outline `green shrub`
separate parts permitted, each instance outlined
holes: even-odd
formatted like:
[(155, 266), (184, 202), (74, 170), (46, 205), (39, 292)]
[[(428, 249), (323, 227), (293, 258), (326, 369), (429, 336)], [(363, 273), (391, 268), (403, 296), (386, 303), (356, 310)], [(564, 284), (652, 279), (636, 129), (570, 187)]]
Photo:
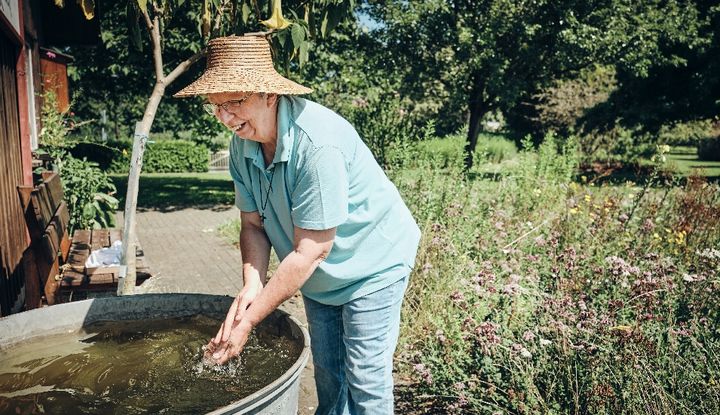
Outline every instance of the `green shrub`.
[(66, 140), (71, 129), (66, 113), (58, 111), (58, 104), (57, 97), (54, 91), (50, 90), (43, 94), (43, 104), (41, 110), (42, 127), (38, 135), (38, 138), (40, 146), (47, 149), (62, 149), (67, 145)]
[(548, 86), (540, 91), (535, 97), (537, 101), (536, 108), (538, 115), (538, 123), (543, 131), (556, 131), (564, 135), (582, 128), (583, 117), (588, 110), (608, 100), (611, 93), (617, 89), (616, 71), (614, 67), (602, 66), (595, 66), (579, 71), (573, 79), (559, 79), (554, 81)]
[[(148, 173), (191, 172), (207, 172), (209, 167), (208, 151), (206, 147), (189, 141), (181, 140), (162, 140), (164, 141), (151, 142), (147, 144), (144, 154), (142, 171)], [(116, 142), (112, 144), (120, 151), (110, 165), (110, 171), (118, 173), (128, 173), (132, 151), (132, 144), (128, 142)]]
[(111, 145), (92, 142), (80, 142), (73, 145), (73, 146), (69, 151), (72, 156), (78, 159), (85, 159), (96, 163), (101, 170), (106, 171), (111, 167), (113, 160), (122, 157), (122, 149)]
[(709, 161), (720, 161), (720, 137), (713, 138), (709, 138), (699, 141), (697, 153), (700, 160)]
[[(464, 151), (467, 138), (467, 131), (461, 131), (443, 138), (434, 138), (420, 141), (418, 144), (418, 150), (422, 153), (422, 157), (433, 160), (434, 165), (440, 167), (452, 165), (463, 162), (465, 155)], [(517, 154), (517, 148), (514, 142), (499, 134), (487, 133), (481, 133), (478, 138), (474, 159), (479, 161), (478, 165), (483, 162), (498, 163), (514, 158)]]
[(477, 146), (475, 151), (476, 155), (475, 160), (486, 160), (492, 163), (497, 163), (514, 158), (517, 154), (517, 148), (514, 142), (501, 135), (488, 133), (481, 133), (478, 138)]
[(359, 135), (370, 149), (380, 165), (388, 168), (389, 158), (389, 149), (394, 146), (401, 145), (411, 142), (419, 135), (418, 131), (423, 129), (414, 128), (409, 116), (403, 108), (398, 98), (390, 94), (386, 94), (371, 102), (357, 100), (351, 105), (344, 108), (342, 114), (356, 129)]
[(713, 130), (713, 120), (705, 119), (663, 126), (658, 133), (658, 142), (674, 146), (696, 146), (705, 139), (712, 136)]
[(107, 228), (115, 226), (115, 213), (119, 204), (118, 200), (113, 196), (116, 192), (116, 188), (108, 176), (99, 169), (96, 163), (75, 158), (66, 153), (60, 157), (59, 172), (63, 184), (64, 198), (67, 202), (70, 213), (70, 235), (76, 229)]

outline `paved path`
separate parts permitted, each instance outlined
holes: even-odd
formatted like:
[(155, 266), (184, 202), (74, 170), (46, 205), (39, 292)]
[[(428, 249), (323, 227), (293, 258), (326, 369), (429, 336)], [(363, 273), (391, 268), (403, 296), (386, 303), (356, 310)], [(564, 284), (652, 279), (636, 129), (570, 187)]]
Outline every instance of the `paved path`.
[[(206, 208), (188, 208), (173, 210), (146, 210), (137, 212), (137, 228), (138, 238), (143, 249), (153, 277), (143, 284), (137, 291), (147, 293), (203, 293), (235, 296), (242, 286), (241, 267), (241, 257), (238, 249), (224, 240), (217, 232), (218, 226), (239, 217), (239, 211), (234, 207), (223, 207), (213, 206)], [(299, 414), (312, 414), (317, 404), (311, 360), (301, 375)], [(307, 325), (301, 297), (297, 294), (281, 307)]]

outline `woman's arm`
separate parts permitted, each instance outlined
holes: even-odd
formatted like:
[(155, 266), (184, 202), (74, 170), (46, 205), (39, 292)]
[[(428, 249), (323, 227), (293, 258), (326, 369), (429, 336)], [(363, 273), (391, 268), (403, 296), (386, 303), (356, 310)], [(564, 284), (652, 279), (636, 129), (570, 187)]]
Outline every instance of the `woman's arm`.
[(320, 230), (308, 230), (295, 227), (294, 234), (294, 249), (280, 264), (276, 272), (252, 303), (239, 321), (235, 320), (231, 326), (229, 336), (222, 341), (214, 351), (213, 357), (220, 364), (239, 354), (248, 338), (250, 331), (281, 304), (293, 295), (307, 280), (319, 265), (328, 255), (332, 247), (336, 229)]
[(256, 212), (241, 212), (240, 248), (243, 262), (242, 268), (243, 276), (243, 287), (232, 304), (220, 329), (212, 341), (216, 345), (228, 340), (234, 322), (241, 320), (247, 309), (261, 291), (267, 275), (270, 251), (270, 243), (262, 227), (260, 215)]

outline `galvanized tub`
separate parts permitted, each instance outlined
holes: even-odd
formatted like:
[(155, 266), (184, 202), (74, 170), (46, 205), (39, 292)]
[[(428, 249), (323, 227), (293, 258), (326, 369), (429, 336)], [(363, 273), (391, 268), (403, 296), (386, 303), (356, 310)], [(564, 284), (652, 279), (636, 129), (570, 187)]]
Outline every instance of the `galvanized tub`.
[[(217, 318), (223, 318), (234, 298), (226, 296), (195, 294), (144, 294), (140, 295), (92, 299), (37, 309), (13, 315), (0, 319), (0, 350), (40, 337), (77, 331), (86, 325), (101, 321), (140, 320), (188, 316), (202, 314)], [(288, 371), (270, 384), (250, 395), (227, 406), (214, 410), (209, 414), (297, 414), (299, 391), (300, 375), (309, 358), (309, 334), (296, 319), (283, 311), (277, 310), (264, 321), (263, 325), (281, 333), (285, 333), (302, 343), (303, 349), (299, 357)]]

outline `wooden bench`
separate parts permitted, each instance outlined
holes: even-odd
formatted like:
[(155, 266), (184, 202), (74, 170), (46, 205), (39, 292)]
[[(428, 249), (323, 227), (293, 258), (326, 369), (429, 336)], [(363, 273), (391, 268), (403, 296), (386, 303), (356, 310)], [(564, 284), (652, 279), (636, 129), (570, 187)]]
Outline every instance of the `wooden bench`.
[[(64, 195), (60, 178), (56, 173), (47, 172), (42, 174), (42, 182), (35, 187), (25, 186), (17, 186), (20, 197), (31, 242), (23, 257), (23, 265), (26, 281), (26, 309), (36, 308), (46, 303), (50, 305), (68, 300), (86, 298), (89, 292), (110, 292), (116, 290), (120, 267), (115, 266), (88, 268), (84, 265), (91, 251), (111, 246), (114, 241), (122, 239), (122, 231), (115, 229), (76, 230), (70, 240), (68, 233), (68, 228), (70, 217), (67, 204), (63, 199)], [(137, 249), (137, 283), (140, 284), (150, 276), (142, 251)]]

